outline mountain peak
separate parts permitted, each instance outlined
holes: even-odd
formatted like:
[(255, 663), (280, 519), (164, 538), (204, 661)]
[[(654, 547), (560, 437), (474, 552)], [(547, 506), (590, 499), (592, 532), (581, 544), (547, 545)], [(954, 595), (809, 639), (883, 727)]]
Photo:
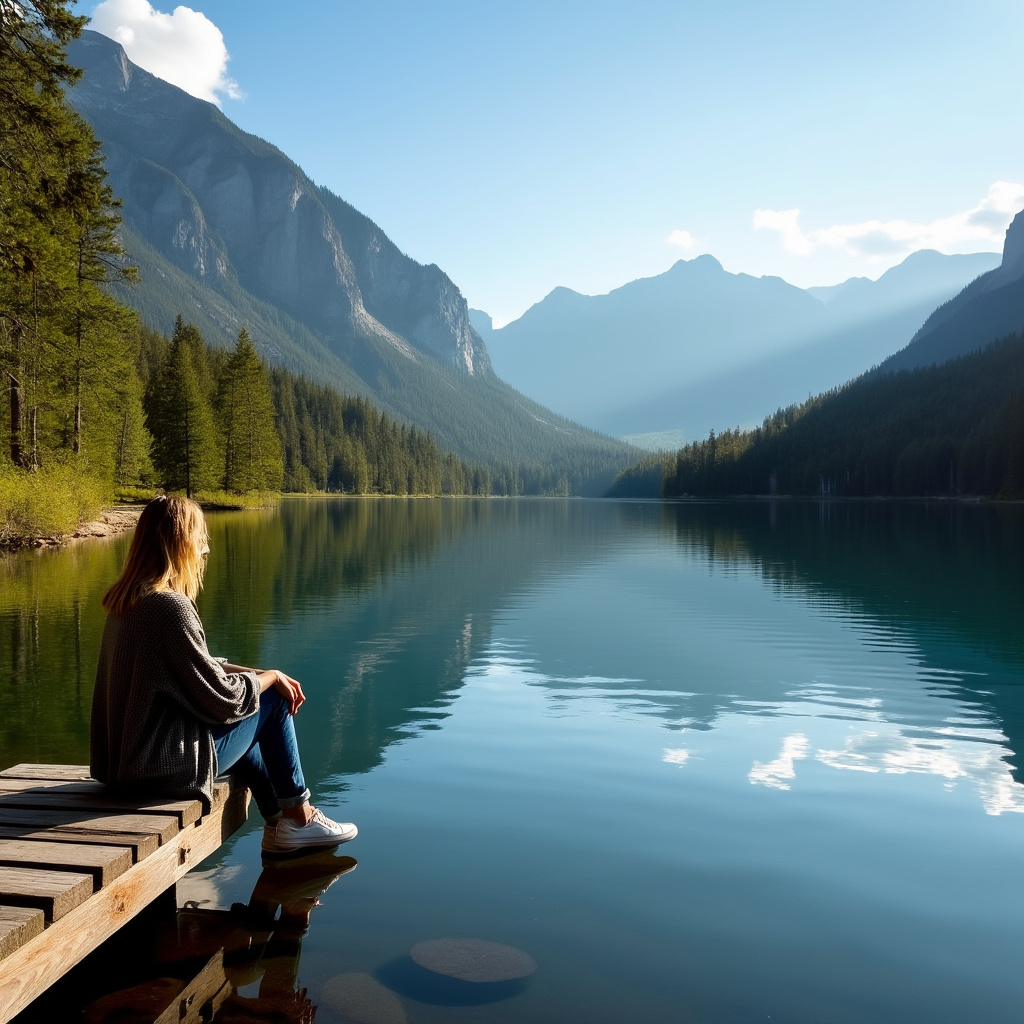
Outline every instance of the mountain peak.
[(670, 269), (669, 273), (715, 272), (723, 273), (724, 269), (719, 261), (712, 255), (706, 253), (689, 260), (679, 259)]

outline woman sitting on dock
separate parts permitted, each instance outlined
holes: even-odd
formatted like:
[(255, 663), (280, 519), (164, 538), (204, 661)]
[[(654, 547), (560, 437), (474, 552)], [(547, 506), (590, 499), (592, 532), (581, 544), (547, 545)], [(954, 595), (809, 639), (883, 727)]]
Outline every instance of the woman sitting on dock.
[(265, 821), (263, 851), (282, 852), (337, 845), (357, 836), (355, 824), (334, 822), (312, 807), (302, 772), (292, 718), (305, 700), (300, 683), (279, 670), (253, 670), (211, 657), (194, 601), (200, 591), (209, 547), (206, 522), (200, 507), (190, 499), (159, 496), (148, 503), (138, 522), (121, 575), (102, 599), (108, 615), (102, 639), (91, 718), (91, 773), (96, 779), (119, 790), (199, 798), (209, 811), (214, 777), (232, 770), (250, 789)]

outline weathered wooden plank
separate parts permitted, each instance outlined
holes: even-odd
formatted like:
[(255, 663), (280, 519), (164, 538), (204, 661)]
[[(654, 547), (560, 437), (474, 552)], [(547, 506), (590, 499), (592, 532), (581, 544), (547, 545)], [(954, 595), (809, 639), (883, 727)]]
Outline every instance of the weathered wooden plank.
[(161, 843), (168, 841), (180, 830), (177, 817), (153, 814), (103, 814), (95, 815), (51, 808), (22, 808), (0, 807), (0, 826), (31, 826), (35, 828), (58, 828), (62, 831), (95, 834), (129, 832), (156, 835)]
[(159, 798), (152, 799), (118, 796), (113, 796), (103, 791), (96, 793), (63, 792), (46, 789), (29, 789), (18, 792), (0, 792), (0, 808), (14, 807), (27, 808), (54, 808), (63, 810), (99, 812), (106, 811), (131, 811), (135, 813), (172, 814), (176, 816), (179, 826), (185, 827), (199, 820), (202, 812), (200, 800), (170, 800)]
[(4, 839), (0, 837), (0, 866), (29, 866), (53, 870), (74, 871), (92, 876), (94, 889), (98, 889), (126, 871), (134, 863), (131, 848), (114, 846)]
[[(59, 765), (23, 764), (0, 771), (0, 789), (18, 789), (20, 783), (33, 782), (46, 786), (63, 785), (78, 783), (92, 791), (101, 791), (104, 785), (90, 778), (88, 766), (80, 765)], [(218, 794), (225, 795), (230, 791), (234, 781), (228, 776), (219, 776), (214, 782), (214, 803), (218, 801)]]
[(44, 915), (42, 910), (36, 908), (0, 906), (0, 961), (26, 942), (43, 932), (44, 928)]
[(23, 792), (27, 790), (88, 793), (101, 793), (105, 791), (104, 785), (94, 780), (34, 779), (8, 778), (0, 775), (0, 792)]
[(93, 844), (122, 847), (130, 851), (133, 862), (137, 862), (156, 851), (160, 844), (159, 836), (154, 833), (101, 832), (93, 833), (72, 830), (50, 829), (34, 829), (30, 826), (0, 825), (0, 839), (10, 839), (37, 842), (56, 842), (74, 844)]
[(89, 765), (63, 765), (22, 763), (0, 771), (0, 777), (32, 779), (54, 779), (67, 781), (84, 780), (90, 780)]
[(16, 867), (0, 866), (0, 904), (6, 905), (35, 907), (42, 909), (48, 922), (59, 920), (72, 910), (84, 903), (93, 892), (93, 876), (67, 871), (57, 871), (20, 866)]
[(82, 905), (52, 924), (43, 934), (28, 942), (0, 961), (0, 1024), (5, 1024), (50, 985), (190, 870), (217, 849), (245, 821), (248, 791), (239, 786), (198, 824), (182, 830), (158, 850), (93, 895)]

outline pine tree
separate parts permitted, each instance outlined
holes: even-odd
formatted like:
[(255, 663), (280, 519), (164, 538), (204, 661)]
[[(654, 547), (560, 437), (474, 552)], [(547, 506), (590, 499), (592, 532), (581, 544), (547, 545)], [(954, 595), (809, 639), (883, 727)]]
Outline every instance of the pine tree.
[(280, 441), (275, 428), (275, 411), (267, 371), (258, 356), (246, 330), (242, 328), (234, 351), (227, 363), (218, 390), (217, 413), (221, 431), (224, 460), (223, 486), (226, 490), (242, 493), (250, 491), (277, 490), (283, 485), (284, 467)]
[(215, 423), (209, 400), (193, 362), (193, 348), (186, 334), (176, 331), (164, 363), (150, 387), (147, 396), (147, 413), (154, 437), (153, 461), (165, 487), (170, 490), (184, 490), (187, 496), (216, 487), (219, 482), (219, 458)]
[[(8, 454), (13, 465), (36, 470), (48, 455), (67, 449), (77, 455), (82, 449), (83, 413), (93, 395), (93, 409), (107, 412), (119, 397), (110, 391), (129, 355), (126, 338), (132, 315), (103, 292), (100, 285), (116, 276), (123, 279), (133, 276), (115, 236), (117, 205), (106, 182), (99, 145), (87, 123), (64, 102), (64, 89), (77, 82), (81, 73), (67, 63), (63, 47), (80, 33), (86, 19), (69, 13), (69, 3), (56, 0), (0, 0), (0, 369), (10, 405)], [(94, 416), (89, 468), (111, 467), (114, 438), (102, 416)]]

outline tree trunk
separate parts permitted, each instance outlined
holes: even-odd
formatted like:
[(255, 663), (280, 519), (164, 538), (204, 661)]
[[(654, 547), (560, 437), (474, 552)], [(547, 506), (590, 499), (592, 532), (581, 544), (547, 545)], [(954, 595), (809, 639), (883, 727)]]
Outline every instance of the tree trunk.
[(9, 387), (10, 419), (10, 455), (12, 463), (19, 468), (25, 468), (24, 455), (22, 442), (24, 418), (24, 405), (21, 382), (8, 371)]
[(30, 450), (28, 456), (26, 468), (33, 473), (38, 470), (39, 466), (38, 431), (38, 406), (33, 406), (29, 414), (30, 434)]

